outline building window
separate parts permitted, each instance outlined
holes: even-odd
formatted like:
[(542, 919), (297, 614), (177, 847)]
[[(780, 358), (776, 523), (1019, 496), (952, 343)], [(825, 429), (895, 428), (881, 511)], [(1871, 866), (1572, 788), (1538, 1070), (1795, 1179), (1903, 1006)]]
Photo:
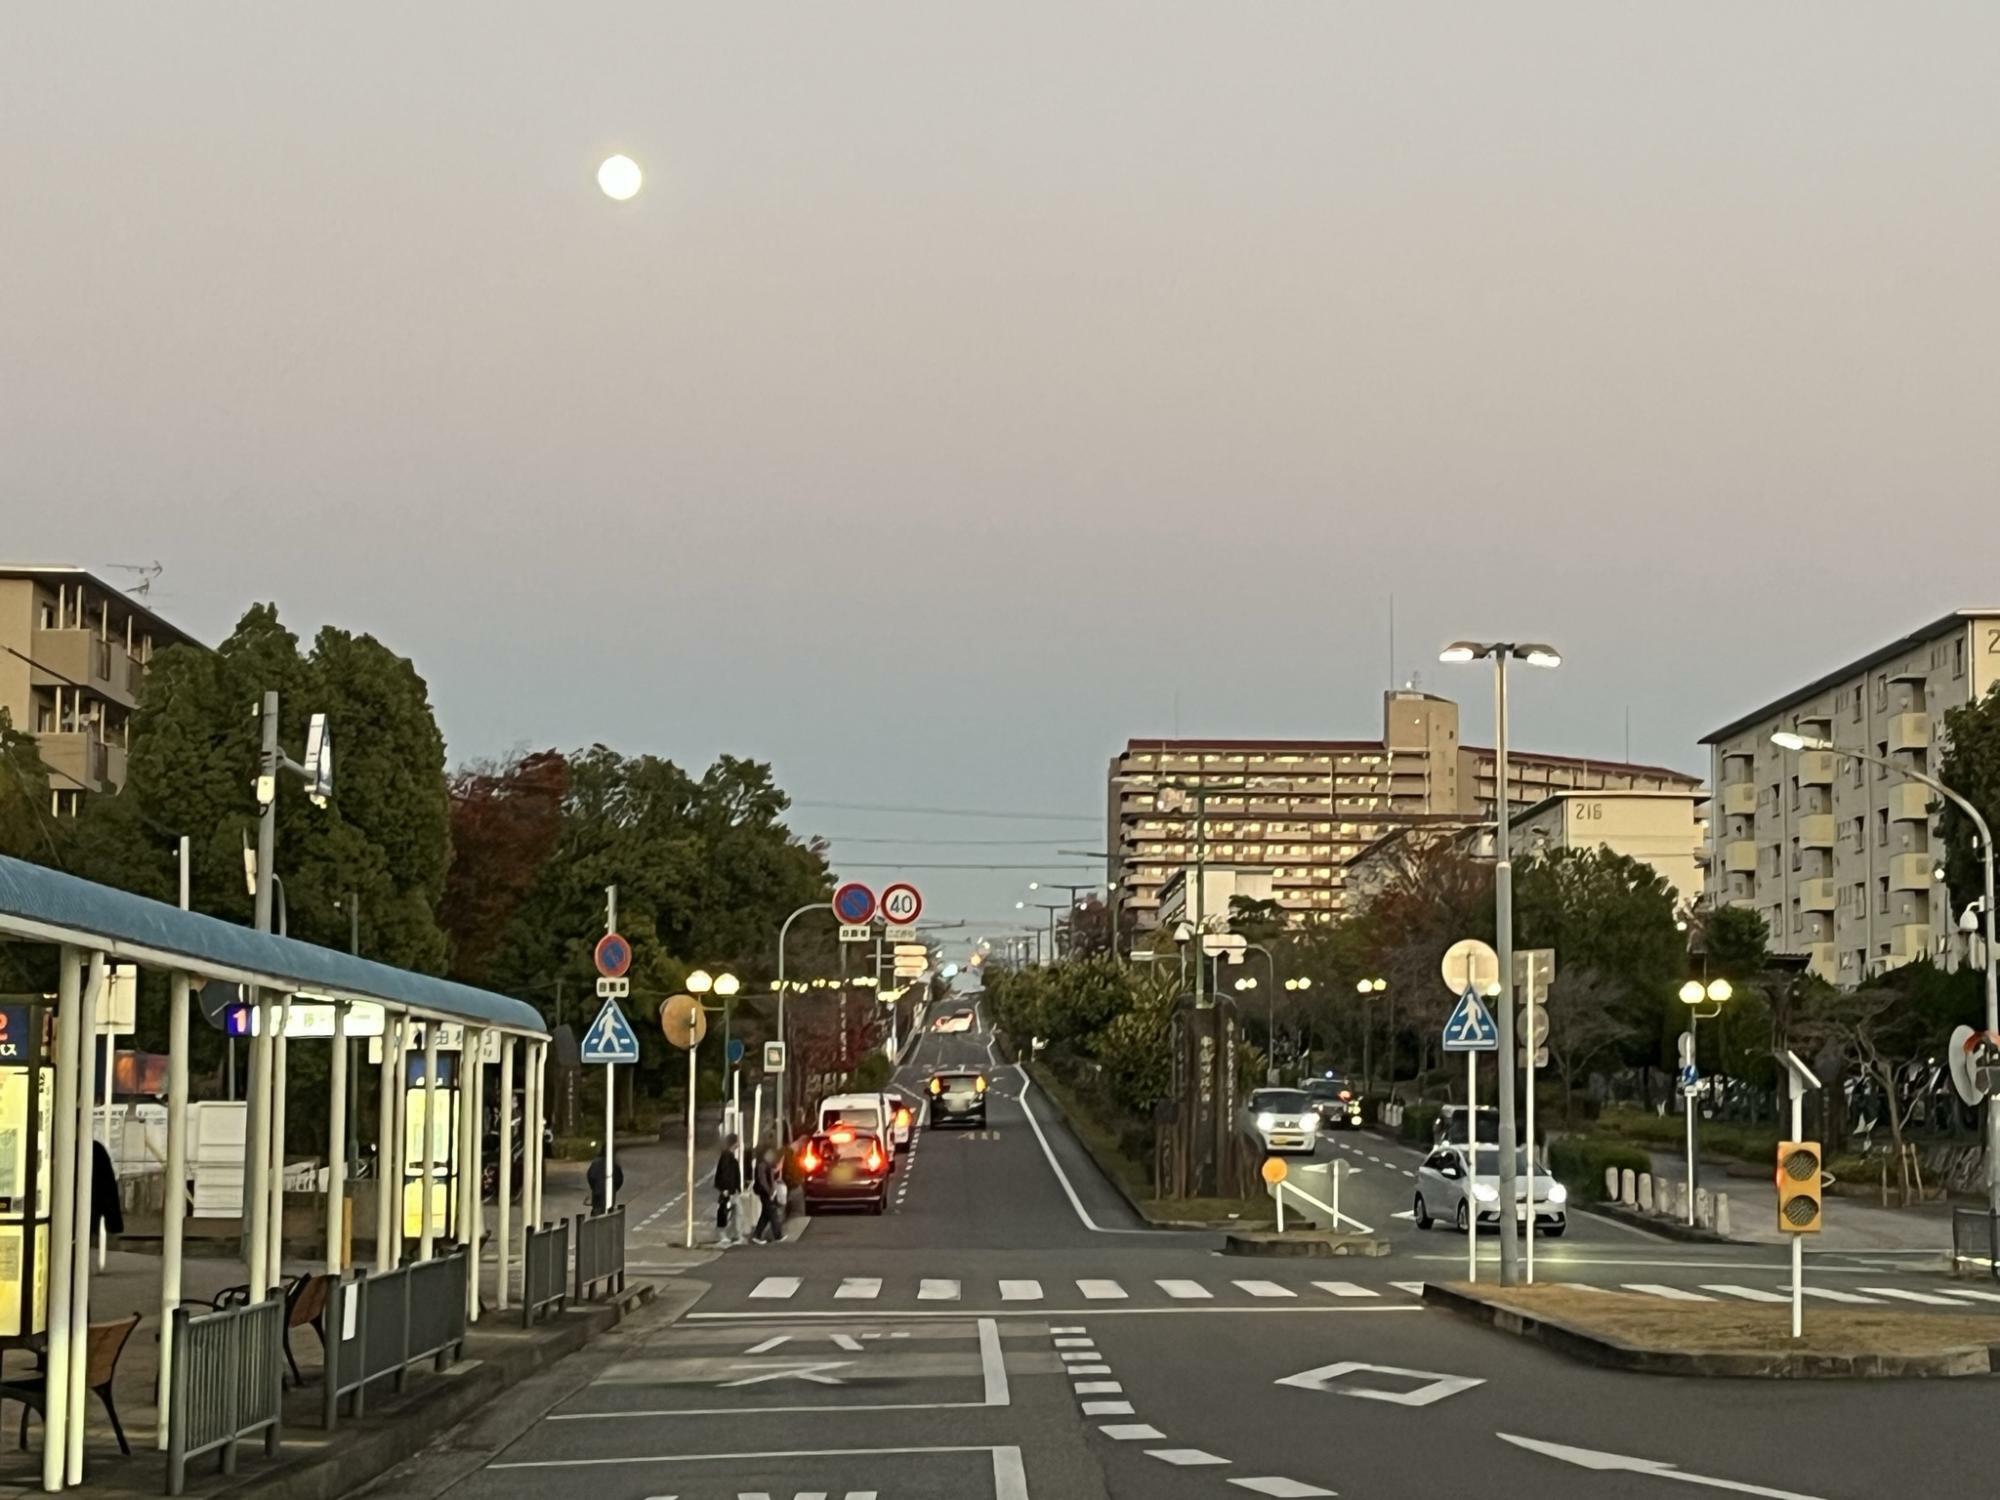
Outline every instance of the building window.
[(1954, 642), (1954, 676), (1963, 677), (1965, 670), (1965, 641), (1962, 634)]
[[(1877, 747), (1878, 755), (1885, 763), (1889, 753), (1888, 741), (1881, 741)], [(1888, 778), (1890, 767), (1886, 764), (1877, 764), (1877, 780)]]
[(1878, 881), (1878, 913), (1887, 914), (1890, 908), (1889, 882), (1887, 877), (1881, 877)]
[(1885, 710), (1887, 702), (1887, 679), (1886, 674), (1878, 674), (1875, 680), (1875, 691), (1874, 695), (1876, 712), (1881, 712)]

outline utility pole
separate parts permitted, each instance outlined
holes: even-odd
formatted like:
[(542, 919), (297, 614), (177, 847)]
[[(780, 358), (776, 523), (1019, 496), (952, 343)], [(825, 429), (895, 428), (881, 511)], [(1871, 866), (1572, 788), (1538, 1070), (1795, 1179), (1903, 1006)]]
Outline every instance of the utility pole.
[[(1509, 1219), (1516, 1201), (1516, 1072), (1512, 888), (1506, 664), (1511, 648), (1503, 645), (1494, 651), (1496, 674), (1496, 861), (1495, 870), (1496, 940), (1501, 996), (1497, 1021), (1498, 1049), (1499, 1164), (1501, 1285), (1518, 1285), (1521, 1272), (1521, 1247)], [(1476, 1115), (1471, 1123), (1468, 1140), (1476, 1143)], [(1535, 1233), (1531, 1221), (1527, 1233)]]

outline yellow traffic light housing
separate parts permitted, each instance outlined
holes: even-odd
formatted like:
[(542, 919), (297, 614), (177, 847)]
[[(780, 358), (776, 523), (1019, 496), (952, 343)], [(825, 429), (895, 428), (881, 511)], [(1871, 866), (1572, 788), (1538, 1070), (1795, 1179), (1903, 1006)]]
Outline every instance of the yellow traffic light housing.
[(1790, 1233), (1817, 1233), (1823, 1228), (1822, 1182), (1823, 1164), (1820, 1143), (1807, 1141), (1783, 1141), (1777, 1146), (1778, 1229)]

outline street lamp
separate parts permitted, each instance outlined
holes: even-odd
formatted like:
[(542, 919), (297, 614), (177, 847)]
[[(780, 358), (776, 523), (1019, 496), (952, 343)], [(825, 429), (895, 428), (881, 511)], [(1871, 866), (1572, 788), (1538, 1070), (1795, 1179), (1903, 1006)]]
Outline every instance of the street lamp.
[(1387, 989), (1387, 980), (1379, 977), (1364, 977), (1356, 981), (1355, 988), (1363, 1003), (1363, 1060), (1364, 1092), (1372, 1088), (1372, 995)]
[[(1539, 668), (1551, 669), (1561, 665), (1561, 654), (1547, 643), (1479, 642), (1460, 640), (1441, 651), (1439, 661), (1452, 663), (1491, 659), (1495, 669), (1495, 898), (1497, 958), (1503, 998), (1498, 1019), (1498, 1112), (1499, 1195), (1503, 1205), (1516, 1201), (1515, 1049), (1513, 987), (1512, 871), (1509, 846), (1510, 820), (1506, 666), (1510, 657)], [(1500, 1237), (1502, 1286), (1513, 1286), (1519, 1281), (1521, 1251), (1515, 1235), (1503, 1232)]]
[[(1771, 743), (1788, 752), (1821, 751), (1879, 766), (1925, 786), (1958, 807), (1974, 825), (1982, 857), (1984, 881), (1983, 911), (1986, 943), (1985, 984), (1987, 1033), (2000, 1035), (2000, 959), (1996, 955), (1995, 855), (1991, 830), (1979, 809), (1968, 799), (1931, 776), (1872, 753), (1836, 744), (1828, 739), (1779, 730), (1770, 734)], [(1990, 1215), (2000, 1217), (2000, 1093), (1987, 1098), (1986, 1161)]]
[(1695, 1196), (1698, 1185), (1698, 1161), (1696, 1147), (1696, 1121), (1694, 1074), (1698, 1052), (1698, 1021), (1720, 1016), (1723, 1006), (1734, 994), (1728, 979), (1720, 978), (1705, 982), (1690, 978), (1678, 991), (1679, 1000), (1688, 1007), (1689, 1023), (1682, 1060), (1684, 1067), (1682, 1087), (1684, 1100), (1687, 1178), (1688, 1186), (1686, 1221), (1690, 1228), (1696, 1224)]
[(602, 192), (615, 201), (627, 201), (637, 194), (642, 184), (643, 173), (635, 161), (619, 153), (608, 158), (601, 163), (597, 172), (597, 182)]

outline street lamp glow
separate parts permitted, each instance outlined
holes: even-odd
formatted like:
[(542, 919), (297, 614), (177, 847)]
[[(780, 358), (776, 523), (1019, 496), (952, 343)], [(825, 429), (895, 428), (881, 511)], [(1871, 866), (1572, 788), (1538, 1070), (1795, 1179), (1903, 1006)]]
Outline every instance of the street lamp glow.
[(1700, 1004), (1704, 997), (1703, 987), (1699, 981), (1689, 980), (1680, 988), (1679, 997), (1682, 1003), (1692, 1006)]
[(740, 983), (736, 976), (728, 972), (714, 979), (714, 993), (725, 998), (733, 996), (739, 992)]
[(607, 158), (598, 168), (597, 181), (602, 193), (616, 201), (628, 201), (639, 192), (644, 177), (637, 163), (625, 155), (619, 154)]
[(1439, 653), (1439, 661), (1445, 663), (1463, 663), (1470, 662), (1485, 655), (1485, 648), (1469, 641), (1460, 641), (1448, 646)]
[(707, 994), (714, 988), (715, 982), (713, 978), (706, 970), (698, 969), (687, 975), (684, 983), (689, 993), (697, 995)]
[(1775, 731), (1770, 736), (1771, 743), (1786, 751), (1817, 751), (1835, 749), (1833, 742), (1824, 738), (1805, 735), (1789, 731)]
[(1528, 644), (1515, 647), (1515, 654), (1529, 665), (1540, 668), (1551, 669), (1560, 666), (1562, 659), (1560, 654), (1554, 647), (1544, 644)]

